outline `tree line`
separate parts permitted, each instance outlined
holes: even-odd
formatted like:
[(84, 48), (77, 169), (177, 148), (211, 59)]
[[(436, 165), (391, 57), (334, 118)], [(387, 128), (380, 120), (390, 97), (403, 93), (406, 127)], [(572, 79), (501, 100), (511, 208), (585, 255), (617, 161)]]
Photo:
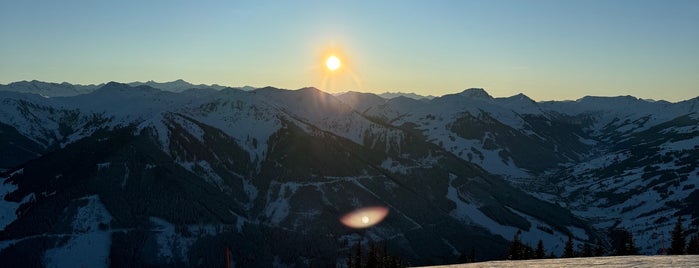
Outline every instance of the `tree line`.
[[(561, 258), (586, 257), (606, 256), (610, 255), (614, 256), (635, 255), (639, 255), (639, 250), (636, 244), (632, 233), (624, 229), (617, 229), (612, 231), (612, 249), (608, 252), (599, 238), (594, 246), (588, 243), (582, 244), (582, 251), (577, 251), (571, 235), (569, 235)], [(546, 253), (542, 240), (538, 241), (536, 248), (522, 242), (520, 238), (521, 230), (514, 235), (512, 242), (505, 255), (504, 259), (511, 260), (522, 260), (533, 259), (554, 258), (558, 257), (553, 252)], [(680, 215), (671, 234), (670, 248), (666, 251), (668, 255), (699, 254), (699, 233), (694, 235), (687, 240), (687, 232), (683, 229), (682, 218)]]
[(668, 255), (680, 255), (687, 254), (694, 255), (699, 254), (699, 233), (694, 234), (687, 242), (687, 233), (684, 229), (682, 223), (682, 218), (683, 217), (679, 216), (676, 224), (671, 234), (671, 246), (668, 250)]
[[(639, 255), (639, 251), (632, 232), (624, 229), (614, 229), (612, 233), (611, 249), (609, 251), (601, 239), (597, 239), (595, 244), (585, 243), (580, 247), (576, 247), (572, 235), (568, 236), (562, 255), (557, 257), (553, 251), (547, 252), (544, 246), (543, 240), (539, 240), (535, 247), (523, 242), (520, 237), (522, 233), (520, 229), (514, 236), (512, 242), (505, 253), (503, 259), (510, 260), (525, 260), (534, 259), (586, 257)], [(350, 268), (380, 268), (405, 267), (402, 257), (389, 254), (385, 244), (380, 246), (373, 242), (369, 243), (367, 250), (363, 249), (361, 243), (357, 242), (346, 258), (346, 265)], [(667, 251), (667, 255), (699, 254), (699, 233), (693, 235), (687, 241), (687, 232), (683, 227), (681, 215), (671, 233), (670, 247)], [(458, 258), (459, 263), (477, 262), (476, 250), (473, 246), (468, 252), (464, 251)]]
[(375, 242), (370, 242), (368, 246), (368, 251), (364, 252), (361, 245), (361, 241), (358, 240), (354, 248), (348, 255), (346, 261), (347, 268), (394, 268), (405, 267), (405, 266), (401, 257), (392, 255), (388, 253), (387, 246), (385, 243), (380, 247)]
[[(548, 258), (558, 258), (553, 251), (547, 253), (547, 252), (544, 246), (543, 240), (539, 240), (535, 249), (529, 244), (523, 243), (520, 238), (521, 231), (518, 231), (515, 235), (512, 242), (505, 255), (504, 259), (511, 260), (545, 259)], [(581, 257), (587, 257), (604, 256), (606, 252), (601, 240), (597, 240), (597, 243), (594, 247), (589, 244), (584, 244), (581, 251), (576, 251), (572, 236), (568, 236), (568, 239), (565, 245), (563, 253), (560, 257), (564, 258)]]

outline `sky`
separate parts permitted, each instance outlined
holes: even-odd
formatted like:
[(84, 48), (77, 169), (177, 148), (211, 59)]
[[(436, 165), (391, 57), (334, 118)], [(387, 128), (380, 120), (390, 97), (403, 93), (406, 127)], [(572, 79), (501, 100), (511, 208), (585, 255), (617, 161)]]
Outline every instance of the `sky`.
[[(379, 93), (389, 91), (413, 92), (424, 95), (444, 95), (475, 87), (483, 88), (493, 96), (502, 97), (523, 93), (536, 100), (573, 100), (587, 95), (604, 96), (631, 95), (642, 98), (678, 101), (699, 96), (699, 0), (580, 0), (398, 1), (203, 1), (155, 0), (141, 1), (72, 0), (56, 1), (30, 0), (0, 0), (0, 85), (23, 80), (96, 84), (112, 81), (125, 82), (154, 80), (160, 82), (182, 79), (195, 84), (270, 86), (292, 89), (311, 86), (330, 92), (355, 91)], [(338, 55), (343, 65), (336, 71), (328, 71), (322, 61), (330, 54)]]

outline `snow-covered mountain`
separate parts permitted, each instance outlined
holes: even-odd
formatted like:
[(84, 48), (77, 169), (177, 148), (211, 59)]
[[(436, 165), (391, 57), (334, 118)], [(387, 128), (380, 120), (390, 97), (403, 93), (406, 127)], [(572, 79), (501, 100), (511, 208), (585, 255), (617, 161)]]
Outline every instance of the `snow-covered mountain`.
[[(34, 80), (30, 81), (24, 81), (16, 82), (5, 85), (0, 84), (0, 91), (5, 91), (36, 94), (45, 97), (62, 97), (75, 96), (90, 93), (104, 86), (106, 84), (93, 85), (85, 85), (71, 84), (66, 82), (60, 83), (52, 83)], [(141, 82), (132, 82), (127, 84), (133, 87), (136, 87), (145, 85), (159, 90), (175, 92), (180, 92), (192, 89), (209, 89), (220, 90), (228, 87), (215, 84), (209, 85), (202, 84), (196, 85), (180, 79), (170, 82), (157, 82), (153, 81)], [(256, 89), (253, 87), (245, 86), (238, 89), (249, 91)]]
[[(525, 242), (533, 244), (542, 239), (548, 250), (560, 254), (569, 234), (580, 243), (594, 243), (615, 228), (627, 228), (645, 240), (637, 242), (647, 254), (658, 248), (653, 233), (667, 233), (676, 214), (696, 220), (699, 145), (698, 98), (678, 103), (650, 102), (629, 97), (611, 98), (587, 97), (577, 101), (538, 103), (521, 94), (507, 98), (494, 98), (481, 88), (427, 100), (399, 97), (388, 99), (372, 94), (351, 92), (335, 96), (313, 88), (286, 90), (268, 87), (251, 90), (206, 87), (178, 88), (185, 81), (174, 81), (170, 88), (154, 88), (155, 84), (128, 85), (111, 82), (81, 95), (44, 97), (20, 90), (0, 91), (1, 168), (6, 170), (0, 194), (5, 197), (0, 204), (0, 260), (9, 264), (31, 259), (38, 265), (72, 263), (80, 266), (119, 265), (220, 265), (225, 247), (233, 249), (233, 260), (239, 264), (333, 265), (342, 262), (356, 241), (380, 241), (413, 264), (454, 262), (462, 252), (477, 246), (481, 259), (501, 258), (509, 241), (519, 229)], [(358, 230), (345, 227), (337, 220), (346, 213), (368, 205), (389, 208), (388, 218), (376, 227)], [(70, 259), (81, 255), (87, 247), (90, 258)]]
[(506, 98), (493, 98), (482, 89), (468, 89), (461, 93), (443, 96), (426, 103), (422, 103), (406, 99), (398, 99), (361, 107), (365, 115), (383, 120), (397, 126), (408, 126), (424, 134), (427, 140), (492, 173), (504, 176), (513, 184), (538, 197), (568, 208), (575, 214), (590, 221), (598, 230), (622, 228), (632, 231), (638, 238), (637, 242), (644, 253), (654, 253), (662, 247), (663, 236), (668, 234), (678, 216), (691, 219), (692, 232), (696, 232), (698, 209), (696, 186), (699, 182), (699, 98), (673, 103), (662, 101), (648, 101), (629, 96), (617, 97), (585, 97), (576, 101), (548, 102), (538, 103), (521, 94)]
[(226, 88), (225, 86), (221, 86), (216, 84), (209, 85), (201, 84), (198, 85), (192, 84), (181, 79), (169, 82), (156, 82), (152, 80), (145, 82), (132, 82), (127, 84), (134, 87), (143, 85), (162, 90), (166, 91), (177, 92), (181, 92), (186, 90), (195, 89), (209, 89), (220, 90)]
[(66, 82), (60, 83), (50, 83), (33, 80), (31, 81), (21, 81), (12, 83), (5, 85), (0, 85), (0, 91), (7, 91), (25, 93), (30, 93), (40, 95), (46, 97), (74, 96), (91, 92), (100, 87), (102, 85), (74, 85)]
[(385, 92), (377, 95), (379, 96), (386, 99), (390, 99), (398, 97), (405, 97), (419, 100), (423, 99), (427, 99), (427, 100), (435, 98), (435, 96), (429, 95), (426, 96), (413, 93), (395, 92)]

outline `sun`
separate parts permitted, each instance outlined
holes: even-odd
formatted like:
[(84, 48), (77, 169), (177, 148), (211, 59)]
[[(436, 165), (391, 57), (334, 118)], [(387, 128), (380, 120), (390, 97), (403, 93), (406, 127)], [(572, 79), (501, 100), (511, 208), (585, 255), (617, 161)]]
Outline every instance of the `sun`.
[[(333, 92), (353, 90), (357, 91), (362, 89), (362, 84), (356, 71), (358, 66), (353, 54), (346, 53), (343, 49), (336, 47), (330, 47), (322, 51), (314, 57), (313, 64), (311, 68), (316, 75), (320, 78), (319, 84), (322, 89)], [(373, 223), (375, 219), (370, 217), (368, 222)], [(361, 224), (361, 216), (358, 219)]]
[(332, 55), (328, 57), (325, 63), (327, 68), (331, 71), (334, 71), (340, 68), (341, 67), (341, 63), (340, 59), (336, 56), (334, 55)]

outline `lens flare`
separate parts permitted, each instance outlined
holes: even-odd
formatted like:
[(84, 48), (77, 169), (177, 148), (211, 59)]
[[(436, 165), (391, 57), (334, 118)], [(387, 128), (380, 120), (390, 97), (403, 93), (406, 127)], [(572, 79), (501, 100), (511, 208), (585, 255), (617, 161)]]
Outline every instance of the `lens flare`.
[(358, 229), (371, 227), (381, 222), (388, 214), (389, 210), (384, 207), (366, 207), (351, 212), (344, 215), (340, 220), (343, 224), (349, 227)]

